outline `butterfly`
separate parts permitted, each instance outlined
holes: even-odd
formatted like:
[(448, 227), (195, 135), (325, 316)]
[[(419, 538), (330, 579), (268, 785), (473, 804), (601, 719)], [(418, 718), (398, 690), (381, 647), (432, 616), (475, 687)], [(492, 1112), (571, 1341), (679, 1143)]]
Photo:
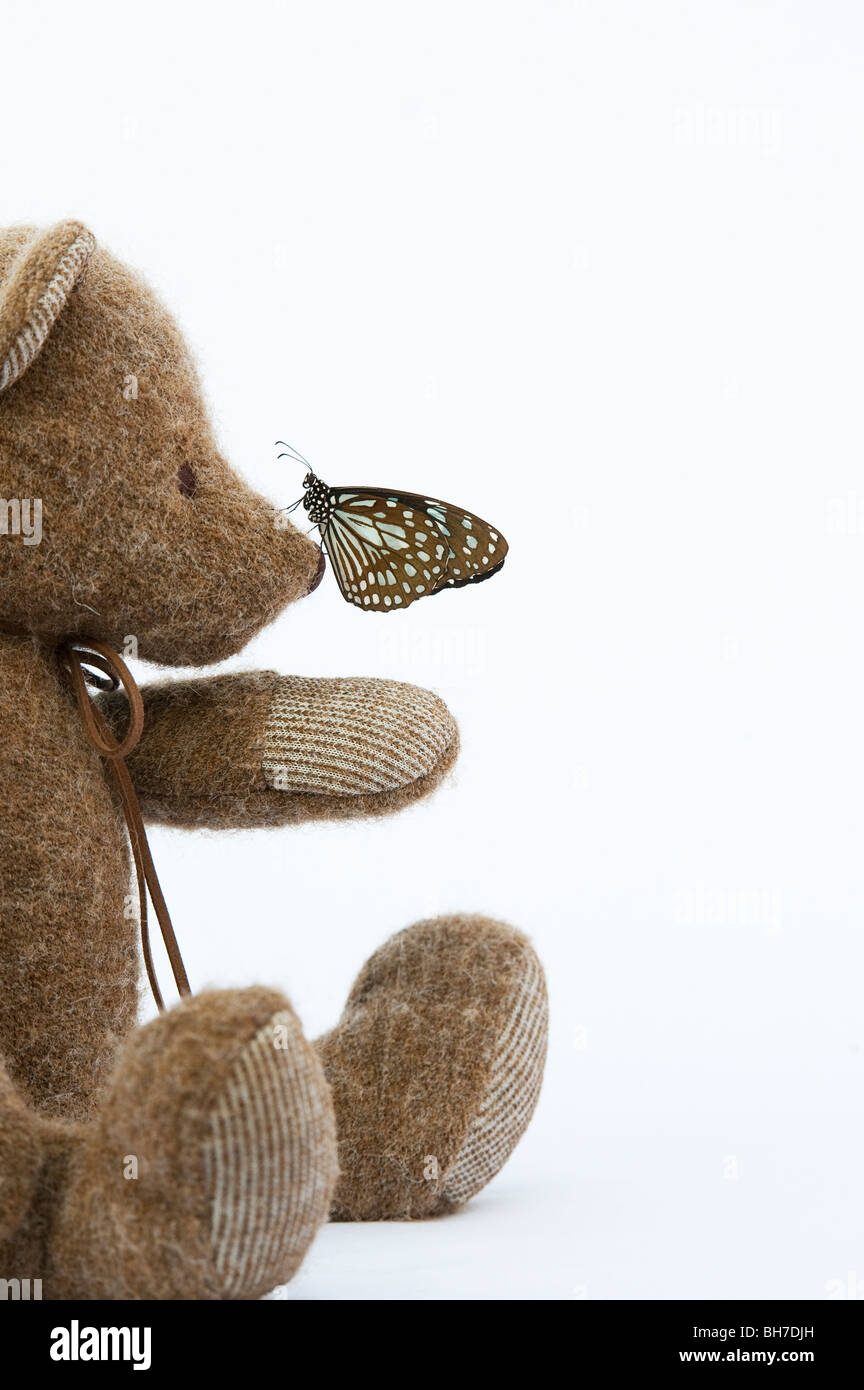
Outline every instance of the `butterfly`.
[(307, 460), (290, 446), (278, 441), (289, 453), (279, 455), (301, 463), (309, 470), (303, 482), (304, 494), (288, 511), (301, 505), (318, 529), (344, 600), (370, 611), (393, 611), (406, 608), (420, 598), (482, 581), (501, 570), (508, 550), (508, 542), (483, 519), (459, 507), (417, 494), (362, 486), (330, 487), (314, 474)]

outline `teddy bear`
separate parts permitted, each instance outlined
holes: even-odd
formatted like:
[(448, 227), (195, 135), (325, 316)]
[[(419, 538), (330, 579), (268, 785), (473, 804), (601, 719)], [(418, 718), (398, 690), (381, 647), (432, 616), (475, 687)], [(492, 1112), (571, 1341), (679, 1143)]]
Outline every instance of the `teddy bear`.
[[(17, 226), (0, 232), (0, 710), (4, 761), (0, 807), (0, 1278), (41, 1280), (42, 1297), (57, 1299), (256, 1299), (292, 1278), (323, 1221), (409, 1220), (444, 1215), (470, 1199), (499, 1171), (532, 1117), (547, 1051), (547, 998), (542, 967), (526, 936), (504, 923), (472, 914), (422, 921), (387, 939), (360, 971), (337, 1026), (312, 1043), (283, 993), (258, 985), (188, 994), (143, 1026), (138, 1021), (142, 971), (127, 819), (109, 763), (91, 737), (76, 696), (71, 649), (130, 650), (148, 662), (193, 670), (231, 657), (322, 579), (323, 552), (242, 480), (219, 450), (190, 353), (176, 324), (143, 279), (103, 249), (80, 221), (66, 221), (45, 230)], [(140, 738), (124, 760), (143, 822), (209, 829), (287, 826), (320, 818), (352, 820), (392, 813), (434, 791), (457, 757), (458, 729), (445, 703), (429, 691), (375, 677), (310, 679), (261, 670), (161, 680), (140, 689)], [(91, 695), (102, 725), (122, 741), (130, 716), (129, 692), (121, 688)]]

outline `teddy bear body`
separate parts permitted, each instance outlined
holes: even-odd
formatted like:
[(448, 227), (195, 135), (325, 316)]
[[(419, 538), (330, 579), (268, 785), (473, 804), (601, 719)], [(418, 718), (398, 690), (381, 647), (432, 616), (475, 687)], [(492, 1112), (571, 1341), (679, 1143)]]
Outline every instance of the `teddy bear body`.
[(98, 756), (88, 742), (70, 692), (62, 687), (60, 665), (53, 651), (36, 642), (0, 635), (0, 691), (6, 780), (17, 793), (0, 826), (0, 862), (3, 866), (0, 954), (0, 1051), (12, 1080), (28, 1101), (46, 1115), (84, 1119), (107, 1076), (119, 1042), (134, 1025), (138, 1009), (139, 957), (136, 916), (129, 911), (130, 871), (125, 826)]
[[(68, 641), (95, 642), (165, 665), (196, 668), (232, 655), (321, 578), (322, 554), (233, 472), (215, 442), (192, 361), (178, 329), (142, 280), (103, 251), (80, 223), (62, 223), (45, 233), (21, 227), (0, 233), (0, 489), (15, 515), (38, 516), (41, 534), (0, 536), (0, 696), (4, 757), (0, 813), (0, 1277), (43, 1279), (46, 1298), (252, 1298), (291, 1277), (323, 1219), (407, 1219), (444, 1212), (466, 1201), (499, 1169), (527, 1124), (539, 1091), (546, 1041), (546, 992), (536, 955), (518, 931), (481, 917), (441, 917), (395, 934), (363, 968), (338, 1026), (312, 1046), (284, 995), (263, 987), (202, 992), (139, 1028), (140, 930), (126, 827), (109, 767), (86, 733), (63, 654)], [(447, 707), (428, 690), (364, 677), (324, 680), (247, 672), (160, 682), (143, 688), (143, 733), (127, 762), (145, 820), (190, 828), (247, 828), (388, 814), (434, 790), (457, 756), (458, 732)], [(120, 739), (129, 717), (126, 697), (118, 691), (97, 697), (102, 716)]]

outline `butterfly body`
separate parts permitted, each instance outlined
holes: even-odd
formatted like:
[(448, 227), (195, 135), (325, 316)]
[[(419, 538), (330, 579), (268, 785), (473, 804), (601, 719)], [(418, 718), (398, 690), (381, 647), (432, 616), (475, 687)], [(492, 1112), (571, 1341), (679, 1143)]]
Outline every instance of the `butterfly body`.
[(411, 493), (361, 486), (332, 488), (310, 471), (304, 480), (303, 506), (310, 520), (317, 526), (344, 599), (369, 611), (394, 611), (449, 587), (459, 587), (484, 580), (502, 568), (508, 547), (505, 539), (478, 516), (450, 504)]

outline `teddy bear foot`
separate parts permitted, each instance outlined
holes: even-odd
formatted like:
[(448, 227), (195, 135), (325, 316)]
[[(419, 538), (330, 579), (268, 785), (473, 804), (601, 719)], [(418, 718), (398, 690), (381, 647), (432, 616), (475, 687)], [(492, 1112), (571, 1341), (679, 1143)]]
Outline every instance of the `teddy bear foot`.
[(46, 1297), (101, 1299), (254, 1299), (293, 1277), (320, 1224), (327, 1219), (337, 1172), (334, 1118), (328, 1088), (318, 1060), (286, 999), (270, 990), (255, 988), (197, 995), (137, 1031), (125, 1045), (98, 1112), (71, 1156), (67, 1191), (55, 1229), (52, 1276)]
[(330, 1218), (336, 1220), (416, 1219), (452, 1211), (477, 1193), (503, 1166), (530, 1121), (539, 1094), (546, 1054), (548, 1008), (543, 970), (526, 937), (506, 925), (476, 915), (424, 921), (394, 936), (370, 958), (355, 982), (339, 1025), (316, 1044), (331, 1088), (336, 1115), (341, 1173)]

